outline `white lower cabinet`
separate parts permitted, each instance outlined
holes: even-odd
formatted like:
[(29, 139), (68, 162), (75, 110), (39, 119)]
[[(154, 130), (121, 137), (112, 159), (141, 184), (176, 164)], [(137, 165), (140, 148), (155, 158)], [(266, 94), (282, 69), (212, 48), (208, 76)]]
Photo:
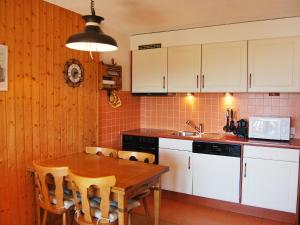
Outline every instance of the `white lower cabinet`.
[(258, 207), (282, 211), (294, 213), (296, 212), (297, 199), (298, 181), (299, 159), (299, 150), (286, 149), (251, 146), (244, 146), (243, 172), (242, 195), (242, 204)]
[(240, 162), (240, 158), (234, 157), (222, 156), (203, 154), (193, 153), (192, 159), (193, 173), (193, 194), (198, 196), (232, 202), (239, 203)]
[(162, 176), (162, 188), (166, 190), (199, 196), (214, 199), (232, 202), (239, 203), (240, 191), (240, 177), (242, 177), (242, 191), (241, 195), (242, 199), (241, 204), (257, 207), (287, 212), (296, 213), (298, 185), (299, 157), (299, 150), (268, 147), (252, 146), (245, 145), (244, 148), (242, 172), (240, 172), (240, 158), (236, 157), (219, 156), (206, 154), (192, 153), (192, 141), (161, 138), (159, 140), (159, 164), (169, 166), (170, 171)]
[(170, 169), (168, 173), (164, 174), (162, 177), (162, 188), (165, 190), (173, 191), (188, 194), (192, 194), (192, 176), (191, 163), (190, 165), (192, 146), (192, 141), (160, 138), (159, 141), (159, 164), (162, 165), (169, 166)]

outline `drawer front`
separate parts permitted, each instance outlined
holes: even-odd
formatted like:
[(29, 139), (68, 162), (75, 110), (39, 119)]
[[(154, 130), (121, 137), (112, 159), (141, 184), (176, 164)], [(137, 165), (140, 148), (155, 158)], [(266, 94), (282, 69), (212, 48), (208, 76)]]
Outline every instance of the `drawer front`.
[(299, 163), (299, 150), (293, 149), (279, 148), (269, 147), (253, 146), (245, 145), (244, 148), (244, 158), (253, 158), (271, 160), (281, 161), (285, 161)]
[(177, 150), (192, 151), (192, 145), (193, 141), (187, 140), (170, 139), (166, 138), (160, 138), (159, 141), (159, 148), (173, 149)]

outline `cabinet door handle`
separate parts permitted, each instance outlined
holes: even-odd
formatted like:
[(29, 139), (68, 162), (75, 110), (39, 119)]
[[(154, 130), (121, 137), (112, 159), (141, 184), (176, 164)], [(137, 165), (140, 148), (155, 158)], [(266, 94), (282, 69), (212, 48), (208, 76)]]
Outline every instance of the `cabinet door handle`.
[(205, 82), (205, 77), (203, 73), (202, 78), (202, 88), (204, 88)]
[(163, 89), (165, 89), (165, 76), (163, 76)]
[(245, 163), (244, 166), (244, 178), (248, 177), (247, 176), (247, 163)]
[(252, 84), (252, 74), (250, 72), (249, 79), (249, 88), (251, 88)]
[(191, 164), (190, 166), (191, 163), (191, 158), (190, 160), (191, 157), (189, 155), (188, 166), (189, 171), (191, 167)]
[(199, 87), (199, 75), (197, 75), (197, 82), (196, 80), (197, 84), (197, 90)]

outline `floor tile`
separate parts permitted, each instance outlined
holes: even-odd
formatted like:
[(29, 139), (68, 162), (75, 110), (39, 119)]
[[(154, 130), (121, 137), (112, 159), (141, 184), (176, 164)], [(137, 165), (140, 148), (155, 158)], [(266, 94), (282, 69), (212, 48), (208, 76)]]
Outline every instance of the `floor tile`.
[[(167, 221), (175, 223), (181, 225), (291, 225), (274, 221), (241, 214), (225, 211), (197, 205), (184, 203), (179, 201), (163, 198), (161, 206), (161, 219)], [(148, 200), (149, 207), (152, 214), (153, 203), (153, 199), (149, 197)], [(134, 210), (138, 213), (144, 214), (144, 210), (142, 206)]]

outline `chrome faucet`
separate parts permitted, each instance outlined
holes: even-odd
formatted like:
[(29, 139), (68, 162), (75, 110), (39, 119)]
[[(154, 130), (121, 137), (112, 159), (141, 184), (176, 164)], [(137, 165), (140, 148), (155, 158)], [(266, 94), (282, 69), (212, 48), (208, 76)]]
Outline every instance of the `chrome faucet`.
[(202, 134), (204, 131), (203, 124), (200, 123), (199, 126), (196, 126), (193, 121), (189, 120), (187, 120), (186, 123), (188, 125), (194, 129), (200, 134)]

